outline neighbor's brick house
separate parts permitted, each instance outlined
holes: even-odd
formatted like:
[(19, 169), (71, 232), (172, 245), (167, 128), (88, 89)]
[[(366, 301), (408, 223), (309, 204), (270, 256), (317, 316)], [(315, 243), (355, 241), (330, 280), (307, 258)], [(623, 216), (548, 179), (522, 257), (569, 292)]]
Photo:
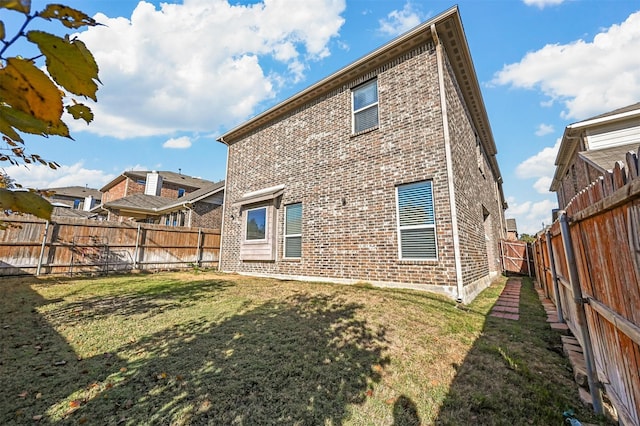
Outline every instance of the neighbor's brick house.
[(500, 271), (499, 240), (505, 237), (504, 202), (494, 142), (458, 12), (454, 7), (218, 138), (229, 147), (220, 269), (254, 275), (342, 282), (366, 281), (378, 285), (407, 287), (440, 292), (465, 302), (472, 300)]
[(616, 162), (621, 160), (626, 166), (626, 153), (630, 151), (638, 152), (640, 145), (640, 103), (637, 103), (569, 125), (565, 129), (555, 163), (556, 168), (550, 191), (556, 192), (559, 208), (564, 209), (576, 194), (603, 175), (614, 168)]
[(224, 196), (224, 181), (214, 182), (169, 171), (126, 171), (101, 188), (103, 202), (93, 210), (105, 214), (110, 221), (132, 221), (174, 226), (220, 228), (222, 219), (222, 207)]

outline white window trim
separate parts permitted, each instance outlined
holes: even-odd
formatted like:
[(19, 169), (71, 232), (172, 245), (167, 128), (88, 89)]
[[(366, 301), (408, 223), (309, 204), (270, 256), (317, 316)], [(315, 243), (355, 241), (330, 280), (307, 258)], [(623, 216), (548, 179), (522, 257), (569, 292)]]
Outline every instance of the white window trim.
[[(370, 80), (362, 84), (355, 87), (351, 90), (352, 122), (352, 134), (354, 134), (367, 131), (378, 127), (380, 119), (379, 100), (378, 82), (377, 78), (373, 80)], [(355, 108), (355, 101), (354, 97), (356, 91), (366, 85), (371, 83), (375, 83), (377, 96), (378, 101), (377, 101), (357, 110)], [(356, 131), (355, 127), (356, 121), (355, 117), (357, 113), (361, 112), (374, 107), (377, 107), (378, 115), (378, 121), (376, 125), (366, 129)]]
[[(302, 203), (293, 203), (285, 206), (284, 217), (284, 227), (283, 231), (284, 241), (283, 253), (282, 254), (284, 259), (301, 259), (302, 255), (302, 247), (301, 250), (300, 256), (286, 256), (287, 251), (286, 248), (288, 238), (294, 237), (298, 237), (302, 238), (302, 233), (296, 234), (287, 234), (286, 228), (287, 220), (287, 210), (290, 206), (299, 205), (302, 210)], [(302, 228), (302, 223), (301, 226)]]
[[(434, 217), (434, 224), (400, 226), (400, 210), (398, 194), (399, 188), (405, 184), (396, 186), (395, 190), (396, 202), (396, 227), (397, 233), (398, 255), (398, 259), (402, 261), (437, 261), (439, 258), (439, 253), (437, 241), (437, 233), (436, 224), (437, 222)], [(428, 257), (424, 258), (403, 258), (402, 255), (401, 230), (411, 230), (414, 229), (434, 229), (434, 235), (435, 257), (431, 258)], [(434, 195), (433, 192), (433, 181), (431, 187), (431, 193), (435, 217), (435, 203), (433, 200)], [(418, 181), (413, 183), (419, 183)]]
[[(261, 206), (253, 208), (245, 210), (244, 218), (245, 216), (244, 224), (243, 239), (243, 243), (247, 244), (258, 243), (263, 243), (267, 242), (269, 237), (268, 233), (269, 233), (268, 227), (269, 221), (269, 209), (265, 206)], [(249, 212), (257, 210), (261, 210), (261, 209), (265, 210), (265, 238), (261, 239), (247, 239), (247, 231)]]

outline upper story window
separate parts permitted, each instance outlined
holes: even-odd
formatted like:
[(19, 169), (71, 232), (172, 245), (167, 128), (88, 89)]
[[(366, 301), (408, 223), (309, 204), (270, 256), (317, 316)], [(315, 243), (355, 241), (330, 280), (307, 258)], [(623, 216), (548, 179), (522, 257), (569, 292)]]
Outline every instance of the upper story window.
[(399, 250), (400, 259), (413, 260), (437, 260), (436, 228), (432, 181), (424, 181), (415, 183), (397, 186), (397, 209)]
[(266, 207), (262, 207), (254, 209), (247, 211), (246, 225), (246, 229), (245, 240), (266, 240), (266, 227), (267, 211)]
[(185, 189), (183, 188), (179, 188), (178, 191), (178, 198), (181, 198), (185, 193)]
[(352, 90), (353, 121), (353, 133), (357, 133), (366, 130), (377, 127), (379, 123), (378, 110), (378, 94), (377, 79), (375, 79), (357, 87)]

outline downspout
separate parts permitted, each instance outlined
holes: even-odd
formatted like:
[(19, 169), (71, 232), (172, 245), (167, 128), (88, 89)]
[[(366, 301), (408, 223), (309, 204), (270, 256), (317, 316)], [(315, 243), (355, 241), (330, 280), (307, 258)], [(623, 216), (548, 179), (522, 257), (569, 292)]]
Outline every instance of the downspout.
[(226, 143), (222, 137), (218, 140), (227, 146), (226, 170), (225, 171), (225, 183), (223, 191), (223, 207), (221, 225), (219, 250), (218, 261), (218, 271), (222, 273), (222, 261), (223, 247), (224, 227), (225, 222), (227, 207), (227, 192), (226, 187), (228, 183), (229, 166), (230, 148), (229, 144)]
[(455, 194), (451, 146), (448, 122), (448, 116), (446, 104), (446, 95), (444, 77), (444, 64), (441, 44), (436, 29), (435, 24), (431, 24), (431, 31), (436, 47), (436, 53), (440, 94), (440, 99), (443, 123), (443, 134), (444, 138), (449, 196), (449, 200), (453, 238), (457, 291), (457, 302), (464, 303), (464, 290), (463, 286), (460, 244), (458, 229), (457, 212), (455, 198)]

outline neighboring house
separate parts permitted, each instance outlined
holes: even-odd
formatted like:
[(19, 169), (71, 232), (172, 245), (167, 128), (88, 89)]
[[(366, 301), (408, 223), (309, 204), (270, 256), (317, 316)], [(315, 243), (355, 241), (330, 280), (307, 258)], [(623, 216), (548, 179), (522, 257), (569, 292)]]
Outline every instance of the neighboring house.
[(89, 211), (101, 202), (102, 193), (99, 190), (81, 186), (72, 186), (68, 187), (50, 188), (40, 190), (45, 192), (47, 198), (54, 206), (76, 210)]
[(510, 241), (517, 241), (519, 237), (517, 229), (517, 225), (516, 220), (515, 218), (507, 218), (506, 221), (506, 227), (507, 235), (506, 239)]
[(472, 300), (500, 272), (499, 239), (506, 237), (502, 180), (496, 158), (496, 149), (457, 7), (454, 7), (218, 138), (229, 147), (221, 255), (221, 270), (252, 275), (352, 283), (359, 281), (440, 292), (464, 302)]
[(131, 171), (124, 173), (104, 186), (101, 190), (103, 194), (103, 203), (95, 209), (106, 212), (110, 221), (132, 221), (174, 226), (220, 228), (225, 185), (223, 181), (217, 183), (176, 173), (163, 171)]
[(556, 192), (559, 208), (564, 209), (575, 195), (608, 171), (613, 169), (617, 161), (621, 161), (626, 167), (626, 153), (630, 151), (637, 152), (640, 146), (640, 102), (632, 105), (622, 108), (575, 123), (566, 127), (555, 162), (556, 168), (550, 190)]

